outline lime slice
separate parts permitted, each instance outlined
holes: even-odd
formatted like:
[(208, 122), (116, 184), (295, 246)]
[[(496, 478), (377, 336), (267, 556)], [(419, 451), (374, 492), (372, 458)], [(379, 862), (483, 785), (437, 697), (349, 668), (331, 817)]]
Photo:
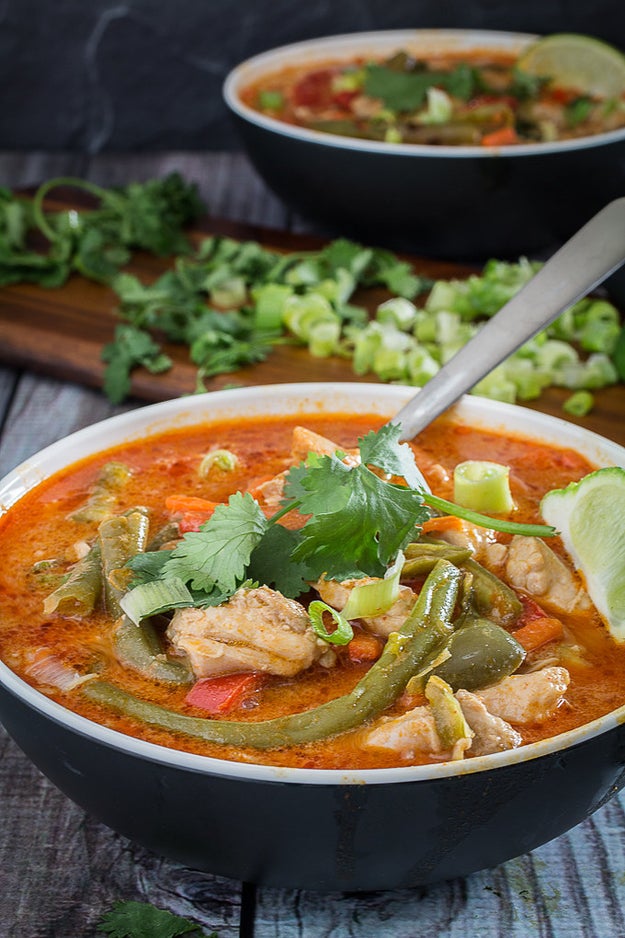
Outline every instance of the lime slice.
[(625, 468), (609, 467), (592, 472), (579, 481), (561, 489), (552, 490), (542, 498), (541, 512), (545, 521), (557, 529), (570, 556), (583, 577), (590, 597), (617, 642), (625, 642)]
[(547, 36), (528, 47), (518, 58), (517, 67), (522, 71), (535, 76), (549, 77), (554, 84), (563, 87), (570, 87), (598, 97), (617, 97), (625, 92), (625, 56), (618, 49), (596, 38), (578, 34), (561, 33)]

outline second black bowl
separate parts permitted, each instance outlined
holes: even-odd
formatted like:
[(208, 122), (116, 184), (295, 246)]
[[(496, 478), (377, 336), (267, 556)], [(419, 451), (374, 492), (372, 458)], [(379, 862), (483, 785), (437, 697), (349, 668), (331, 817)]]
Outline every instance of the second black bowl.
[(358, 55), (382, 56), (403, 47), (415, 52), (491, 49), (519, 52), (537, 37), (522, 34), (460, 30), (404, 30), (339, 36), (292, 44), (248, 59), (229, 74), (224, 86), (225, 99), (236, 120), (244, 146), (252, 162), (269, 187), (291, 207), (326, 226), (329, 234), (340, 233), (428, 256), (475, 260), (545, 252), (571, 235), (606, 203), (625, 193), (625, 129), (572, 140), (501, 147), (396, 144), (331, 135), (284, 123), (248, 107), (240, 96), (243, 89), (268, 73), (296, 64), (345, 60)]

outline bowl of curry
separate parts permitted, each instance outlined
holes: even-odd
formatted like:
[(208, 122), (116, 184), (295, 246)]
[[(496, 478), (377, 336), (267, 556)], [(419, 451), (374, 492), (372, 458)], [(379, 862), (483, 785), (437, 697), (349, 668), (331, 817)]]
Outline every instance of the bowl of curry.
[(606, 613), (543, 513), (547, 496), (625, 464), (623, 448), (571, 424), (512, 405), (468, 397), (411, 442), (390, 420), (414, 391), (408, 387), (359, 384), (298, 384), (235, 389), (152, 405), (106, 420), (54, 444), (19, 466), (0, 483), (0, 532), (5, 560), (0, 571), (0, 719), (17, 744), (68, 797), (125, 836), (194, 868), (263, 885), (333, 891), (406, 887), (469, 874), (531, 850), (582, 821), (622, 786), (625, 652), (619, 611)]
[(285, 203), (321, 224), (325, 230), (431, 256), (466, 259), (505, 256), (548, 249), (568, 237), (591, 215), (622, 192), (625, 181), (625, 104), (622, 85), (625, 68), (613, 49), (618, 77), (603, 88), (575, 87), (575, 80), (562, 87), (542, 75), (527, 74), (516, 66), (540, 37), (528, 34), (473, 30), (413, 29), (349, 34), (312, 39), (260, 53), (235, 66), (225, 80), (223, 94), (245, 148), (259, 174)]

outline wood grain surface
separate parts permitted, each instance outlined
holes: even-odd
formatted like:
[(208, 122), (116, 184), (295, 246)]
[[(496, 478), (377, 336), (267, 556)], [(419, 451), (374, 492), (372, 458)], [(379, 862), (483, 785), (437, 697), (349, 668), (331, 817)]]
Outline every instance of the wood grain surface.
[[(533, 852), (472, 876), (422, 888), (359, 894), (317, 894), (295, 890), (251, 889), (248, 885), (195, 871), (155, 856), (120, 837), (71, 802), (37, 771), (0, 727), (0, 938), (98, 938), (97, 922), (119, 899), (139, 900), (192, 918), (208, 936), (214, 930), (220, 938), (470, 938), (481, 934), (499, 938), (625, 938), (625, 794), (619, 794), (582, 824)], [(0, 183), (14, 188), (31, 186), (50, 176), (76, 174), (106, 186), (163, 175), (175, 169), (197, 182), (214, 215), (239, 224), (309, 235), (312, 227), (272, 196), (240, 153), (171, 153), (119, 154), (0, 153)], [(5, 324), (12, 319), (9, 305), (0, 318), (0, 432), (0, 476), (38, 450), (73, 431), (138, 405), (150, 398), (140, 396), (117, 407), (108, 402), (94, 381), (89, 387), (76, 376), (51, 372), (45, 354), (40, 368), (4, 351)], [(581, 422), (623, 441), (623, 388), (598, 393), (596, 411)], [(561, 414), (559, 394), (542, 398), (539, 407)], [(341, 231), (314, 232), (336, 237)], [(38, 307), (34, 292), (29, 302)]]

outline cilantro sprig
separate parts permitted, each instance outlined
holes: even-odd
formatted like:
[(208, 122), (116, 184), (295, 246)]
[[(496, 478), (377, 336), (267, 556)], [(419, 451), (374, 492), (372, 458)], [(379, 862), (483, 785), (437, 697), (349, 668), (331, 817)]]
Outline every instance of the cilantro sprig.
[(443, 88), (455, 97), (465, 100), (470, 98), (476, 86), (476, 70), (463, 63), (459, 64), (455, 69), (448, 71), (403, 71), (381, 64), (372, 63), (365, 68), (364, 93), (369, 96), (380, 99), (389, 110), (402, 112), (416, 110), (424, 105), (428, 88), (434, 87)]
[(97, 930), (113, 938), (178, 938), (183, 935), (189, 935), (193, 938), (217, 938), (217, 933), (213, 931), (209, 935), (196, 923), (188, 919), (146, 903), (135, 901), (120, 901), (115, 904), (112, 910), (104, 914), (97, 926)]
[[(324, 574), (332, 579), (383, 575), (399, 550), (418, 536), (421, 524), (429, 516), (421, 490), (405, 484), (418, 477), (413, 455), (407, 444), (397, 443), (401, 428), (389, 425), (360, 439), (361, 462), (351, 467), (342, 462), (340, 451), (331, 456), (313, 456), (287, 472), (281, 509), (268, 519), (250, 494), (234, 493), (226, 504), (219, 506), (198, 532), (187, 533), (173, 550), (138, 555), (129, 562), (137, 584), (176, 576), (190, 587), (198, 604), (215, 605), (230, 597), (244, 582), (262, 582), (293, 598), (308, 590), (308, 582)], [(295, 509), (310, 516), (300, 530), (290, 530), (277, 524), (280, 519)], [(401, 475), (403, 484), (383, 478), (386, 474)]]
[[(128, 563), (134, 574), (133, 586), (174, 578), (189, 586), (195, 605), (217, 605), (229, 599), (241, 586), (262, 583), (294, 598), (309, 590), (309, 583), (321, 577), (338, 580), (383, 576), (405, 546), (419, 537), (422, 524), (430, 517), (430, 506), (492, 528), (526, 534), (552, 535), (553, 530), (545, 526), (522, 525), (481, 515), (431, 495), (424, 486), (410, 446), (399, 442), (401, 426), (388, 424), (359, 438), (360, 463), (350, 466), (339, 449), (332, 455), (310, 454), (306, 461), (292, 467), (286, 474), (281, 508), (269, 519), (249, 492), (232, 494), (227, 504), (219, 505), (199, 531), (186, 533), (173, 550), (138, 554)], [(309, 517), (299, 529), (286, 528), (277, 522), (294, 510)]]

